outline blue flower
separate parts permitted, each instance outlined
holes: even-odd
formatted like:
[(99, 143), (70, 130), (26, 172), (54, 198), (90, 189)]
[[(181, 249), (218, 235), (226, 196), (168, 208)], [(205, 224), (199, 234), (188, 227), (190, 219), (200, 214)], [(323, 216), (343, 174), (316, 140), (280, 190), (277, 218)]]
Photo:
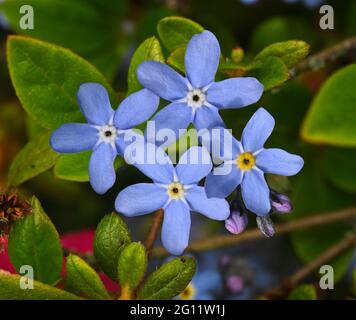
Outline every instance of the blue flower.
[[(260, 108), (251, 118), (244, 129), (242, 135), (242, 141), (240, 142), (231, 136), (229, 132), (223, 128), (219, 128), (221, 135), (229, 136), (232, 141), (232, 150), (222, 149), (225, 154), (212, 154), (224, 161), (222, 165), (228, 174), (222, 175), (214, 174), (214, 171), (207, 176), (205, 183), (205, 187), (208, 197), (216, 197), (225, 198), (235, 190), (241, 184), (242, 197), (247, 209), (255, 213), (259, 216), (266, 216), (271, 210), (270, 191), (264, 177), (264, 173), (272, 173), (287, 176), (291, 176), (296, 174), (300, 171), (304, 164), (303, 159), (299, 156), (290, 154), (280, 149), (265, 149), (264, 144), (272, 132), (275, 124), (273, 117), (264, 109)], [(204, 144), (215, 144), (220, 141), (214, 142), (214, 134), (212, 139), (208, 140), (206, 136), (202, 138)]]
[(151, 163), (137, 161), (132, 164), (147, 176), (153, 180), (153, 183), (141, 183), (129, 186), (118, 194), (115, 203), (116, 210), (129, 217), (147, 214), (162, 208), (164, 209), (164, 216), (162, 228), (162, 243), (167, 250), (172, 254), (177, 255), (181, 254), (188, 245), (191, 222), (190, 211), (195, 211), (215, 220), (225, 220), (229, 215), (229, 205), (225, 199), (207, 198), (204, 187), (198, 186), (199, 181), (208, 175), (212, 168), (210, 156), (206, 149), (201, 147), (192, 147), (182, 155), (176, 167), (173, 166), (168, 156), (163, 150), (150, 143), (146, 143), (143, 148), (137, 148), (136, 153), (143, 151), (146, 155), (150, 156), (154, 155), (156, 160)]
[(89, 123), (66, 123), (56, 130), (51, 136), (50, 143), (54, 150), (61, 153), (77, 153), (92, 149), (93, 151), (90, 159), (89, 168), (89, 172), (90, 182), (93, 188), (97, 193), (102, 194), (112, 187), (116, 179), (114, 163), (117, 154), (123, 155), (126, 144), (124, 137), (130, 133), (132, 128), (146, 121), (157, 110), (159, 103), (159, 98), (150, 91), (146, 89), (137, 92), (124, 99), (116, 111), (112, 109), (107, 91), (102, 85), (95, 83), (86, 83), (81, 85), (78, 91), (78, 99), (81, 110), (88, 122)]
[[(155, 115), (151, 121), (155, 121), (156, 131), (168, 128), (174, 131), (177, 138), (180, 129), (186, 129), (191, 122), (197, 130), (208, 129), (219, 126), (224, 127), (224, 123), (219, 114), (219, 109), (240, 108), (253, 104), (259, 100), (263, 92), (263, 86), (256, 78), (233, 78), (218, 82), (213, 82), (218, 69), (220, 57), (220, 47), (217, 39), (211, 32), (205, 31), (200, 34), (193, 36), (187, 46), (185, 58), (186, 79), (170, 67), (157, 61), (146, 61), (139, 65), (137, 72), (138, 78), (142, 85), (162, 98), (171, 102), (168, 106)], [(147, 139), (151, 142), (155, 142), (155, 137), (148, 136)], [(166, 141), (165, 145), (168, 145), (174, 141)]]

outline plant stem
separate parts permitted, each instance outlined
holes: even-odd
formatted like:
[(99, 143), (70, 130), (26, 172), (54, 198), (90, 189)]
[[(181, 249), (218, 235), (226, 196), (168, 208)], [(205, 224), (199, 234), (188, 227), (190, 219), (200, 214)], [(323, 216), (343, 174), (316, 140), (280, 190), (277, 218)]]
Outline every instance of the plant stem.
[[(276, 236), (287, 234), (291, 232), (308, 229), (314, 227), (333, 223), (353, 219), (351, 218), (356, 218), (356, 207), (315, 215), (309, 217), (275, 225), (276, 231)], [(258, 228), (249, 230), (239, 235), (224, 235), (213, 237), (207, 240), (203, 240), (192, 242), (190, 246), (188, 246), (187, 251), (196, 252), (204, 251), (235, 245), (242, 242), (261, 239), (265, 239)], [(163, 257), (169, 255), (164, 248), (157, 248), (153, 250), (153, 257)]]
[(336, 61), (336, 60), (346, 56), (356, 50), (356, 37), (352, 37), (341, 42), (333, 47), (329, 48), (309, 57), (295, 66), (292, 70), (292, 75), (296, 76), (304, 72), (318, 70), (325, 66), (327, 63)]
[(355, 233), (345, 237), (344, 239), (329, 248), (310, 262), (304, 266), (294, 274), (283, 281), (281, 286), (263, 295), (268, 299), (285, 299), (290, 293), (301, 281), (319, 268), (338, 256), (343, 252), (355, 245), (356, 245), (356, 235)]
[(297, 284), (314, 271), (318, 269), (318, 268), (339, 255), (343, 252), (355, 245), (356, 245), (356, 234), (352, 234), (347, 236), (341, 241), (330, 247), (324, 252), (317, 257), (309, 263), (304, 266), (294, 274), (285, 281), (292, 288), (296, 286)]
[(151, 227), (145, 242), (145, 246), (147, 254), (148, 260), (151, 256), (153, 247), (162, 223), (164, 214), (163, 209), (159, 209), (155, 214), (152, 223)]

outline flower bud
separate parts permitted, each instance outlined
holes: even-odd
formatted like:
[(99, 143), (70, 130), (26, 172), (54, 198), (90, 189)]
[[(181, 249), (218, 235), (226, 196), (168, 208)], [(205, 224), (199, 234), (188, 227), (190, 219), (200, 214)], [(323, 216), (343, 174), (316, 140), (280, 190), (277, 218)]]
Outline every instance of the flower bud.
[(225, 227), (230, 233), (234, 234), (238, 234), (245, 230), (247, 226), (248, 222), (248, 218), (246, 214), (242, 212), (241, 208), (237, 199), (233, 200), (230, 206), (230, 214), (229, 218), (225, 221)]
[(269, 215), (268, 215), (264, 217), (259, 217), (259, 215), (256, 219), (258, 227), (264, 236), (265, 235), (266, 237), (270, 237), (274, 236), (275, 232), (275, 231), (272, 220), (271, 219)]
[(276, 191), (271, 190), (270, 195), (270, 199), (273, 212), (274, 211), (278, 213), (290, 213), (293, 209), (293, 207), (289, 197), (283, 194), (275, 192)]
[(229, 291), (229, 292), (233, 294), (237, 294), (242, 292), (244, 288), (244, 281), (242, 277), (235, 275), (230, 275), (226, 280), (226, 287)]

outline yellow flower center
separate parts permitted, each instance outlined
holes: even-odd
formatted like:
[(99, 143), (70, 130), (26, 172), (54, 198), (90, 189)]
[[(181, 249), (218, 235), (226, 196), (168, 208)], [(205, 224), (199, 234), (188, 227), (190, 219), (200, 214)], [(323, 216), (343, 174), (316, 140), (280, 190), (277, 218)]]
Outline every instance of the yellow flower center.
[(179, 294), (179, 298), (182, 300), (191, 300), (195, 297), (196, 291), (195, 287), (190, 283), (183, 292)]
[(237, 157), (236, 162), (237, 166), (242, 170), (246, 171), (251, 170), (254, 166), (256, 162), (255, 158), (253, 154), (248, 152), (246, 152), (241, 154)]
[(178, 182), (172, 182), (168, 187), (168, 195), (173, 199), (179, 199), (183, 197), (184, 195), (184, 188), (182, 184)]

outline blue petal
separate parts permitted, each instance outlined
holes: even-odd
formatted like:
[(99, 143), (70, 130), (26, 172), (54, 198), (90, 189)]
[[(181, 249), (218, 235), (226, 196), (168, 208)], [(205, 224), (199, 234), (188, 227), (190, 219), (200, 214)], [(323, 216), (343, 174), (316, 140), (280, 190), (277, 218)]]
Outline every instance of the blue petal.
[(230, 210), (228, 202), (224, 199), (212, 198), (208, 198), (205, 191), (204, 187), (195, 186), (187, 190), (185, 196), (190, 206), (191, 210), (202, 214), (213, 220), (226, 220), (230, 214)]
[(140, 133), (136, 131), (133, 129), (128, 129), (121, 133), (119, 134), (116, 140), (116, 147), (118, 154), (123, 155), (124, 155), (126, 148), (131, 145), (135, 143), (144, 143), (144, 136)]
[(210, 156), (206, 148), (202, 147), (193, 146), (182, 155), (176, 167), (176, 171), (180, 182), (186, 185), (189, 184), (195, 184), (208, 175), (212, 168), (212, 164)]
[(249, 121), (243, 131), (242, 136), (242, 144), (246, 152), (253, 152), (257, 151), (262, 148), (264, 144), (272, 132), (275, 124), (274, 118), (263, 108), (259, 108), (254, 114)]
[(164, 210), (164, 218), (162, 228), (162, 243), (168, 252), (174, 255), (181, 255), (185, 249), (188, 245), (190, 232), (191, 222), (190, 212), (188, 207), (183, 201), (177, 200), (172, 200)]
[(242, 146), (240, 142), (232, 136), (229, 130), (224, 128), (214, 128), (202, 134), (202, 143), (209, 151), (212, 155), (214, 159), (218, 159), (226, 161), (236, 159), (237, 155), (241, 153)]
[(111, 106), (109, 98), (107, 91), (101, 84), (95, 83), (85, 83), (80, 86), (77, 95), (78, 99), (81, 110), (89, 123), (99, 125), (104, 125), (109, 123), (113, 116), (114, 112)]
[(240, 108), (256, 103), (261, 97), (263, 93), (264, 89), (263, 85), (256, 79), (247, 77), (245, 78), (233, 78), (213, 83), (207, 92), (207, 100), (212, 104), (217, 107), (222, 109), (233, 108)]
[(50, 140), (50, 144), (53, 149), (58, 152), (63, 153), (75, 153), (84, 151), (92, 149), (96, 143), (98, 139), (98, 131), (94, 128), (87, 124), (75, 123), (66, 123), (52, 133)]
[(207, 177), (205, 181), (205, 189), (206, 193), (209, 198), (225, 198), (233, 192), (242, 181), (242, 172), (234, 165), (229, 165), (223, 164), (218, 167), (221, 168), (225, 168), (228, 173), (229, 169), (231, 171), (227, 174), (214, 174), (214, 171), (210, 173)]
[[(181, 103), (172, 103), (164, 108), (155, 115), (149, 123), (146, 130), (146, 136), (148, 141), (164, 147), (168, 146), (173, 143), (184, 133), (184, 129), (188, 127), (192, 120), (193, 115), (192, 113), (192, 109), (185, 104)], [(155, 130), (150, 130), (152, 124), (155, 126)]]
[(198, 131), (202, 129), (211, 129), (217, 127), (225, 127), (225, 124), (223, 120), (219, 114), (218, 109), (214, 107), (209, 107), (203, 106), (197, 110), (193, 121), (196, 129)]
[(133, 165), (137, 168), (144, 174), (155, 182), (164, 184), (168, 184), (174, 181), (175, 171), (172, 163), (168, 155), (164, 151), (163, 149), (153, 144), (140, 141), (136, 143), (129, 145), (125, 150), (124, 157), (126, 162)]
[(187, 84), (185, 79), (178, 73), (170, 67), (165, 64), (161, 63), (157, 61), (145, 61), (139, 65), (137, 71), (137, 75), (140, 82), (144, 87), (150, 90), (162, 98), (171, 101), (177, 100), (186, 97), (188, 90)]
[(192, 37), (188, 44), (185, 56), (185, 64), (187, 76), (190, 82), (194, 88), (202, 88), (213, 82), (219, 65), (220, 55), (220, 47), (218, 41), (214, 35), (214, 34), (209, 31), (205, 31)]
[(264, 216), (268, 214), (271, 210), (270, 199), (270, 192), (267, 184), (264, 177), (263, 172), (255, 170), (251, 170), (245, 172), (243, 180), (241, 185), (243, 201), (248, 209), (253, 212), (259, 216)]
[(129, 217), (142, 215), (150, 213), (159, 209), (163, 207), (168, 200), (168, 195), (165, 189), (161, 187), (151, 183), (141, 183), (129, 186), (119, 193), (115, 201), (115, 207), (117, 211)]
[(99, 194), (103, 194), (106, 192), (114, 185), (116, 178), (114, 166), (114, 161), (117, 154), (110, 144), (102, 143), (93, 150), (93, 152), (89, 164), (89, 172), (90, 182), (95, 192)]
[(256, 165), (262, 170), (267, 173), (270, 173), (287, 176), (292, 176), (298, 173), (302, 168), (304, 164), (304, 160), (300, 156), (291, 154), (283, 150), (279, 149), (265, 149), (259, 153), (256, 158)]
[(117, 128), (122, 129), (127, 129), (135, 127), (140, 124), (148, 120), (156, 111), (159, 105), (159, 97), (147, 89), (143, 89), (130, 95), (125, 99), (124, 99), (115, 113), (114, 119), (114, 123)]

